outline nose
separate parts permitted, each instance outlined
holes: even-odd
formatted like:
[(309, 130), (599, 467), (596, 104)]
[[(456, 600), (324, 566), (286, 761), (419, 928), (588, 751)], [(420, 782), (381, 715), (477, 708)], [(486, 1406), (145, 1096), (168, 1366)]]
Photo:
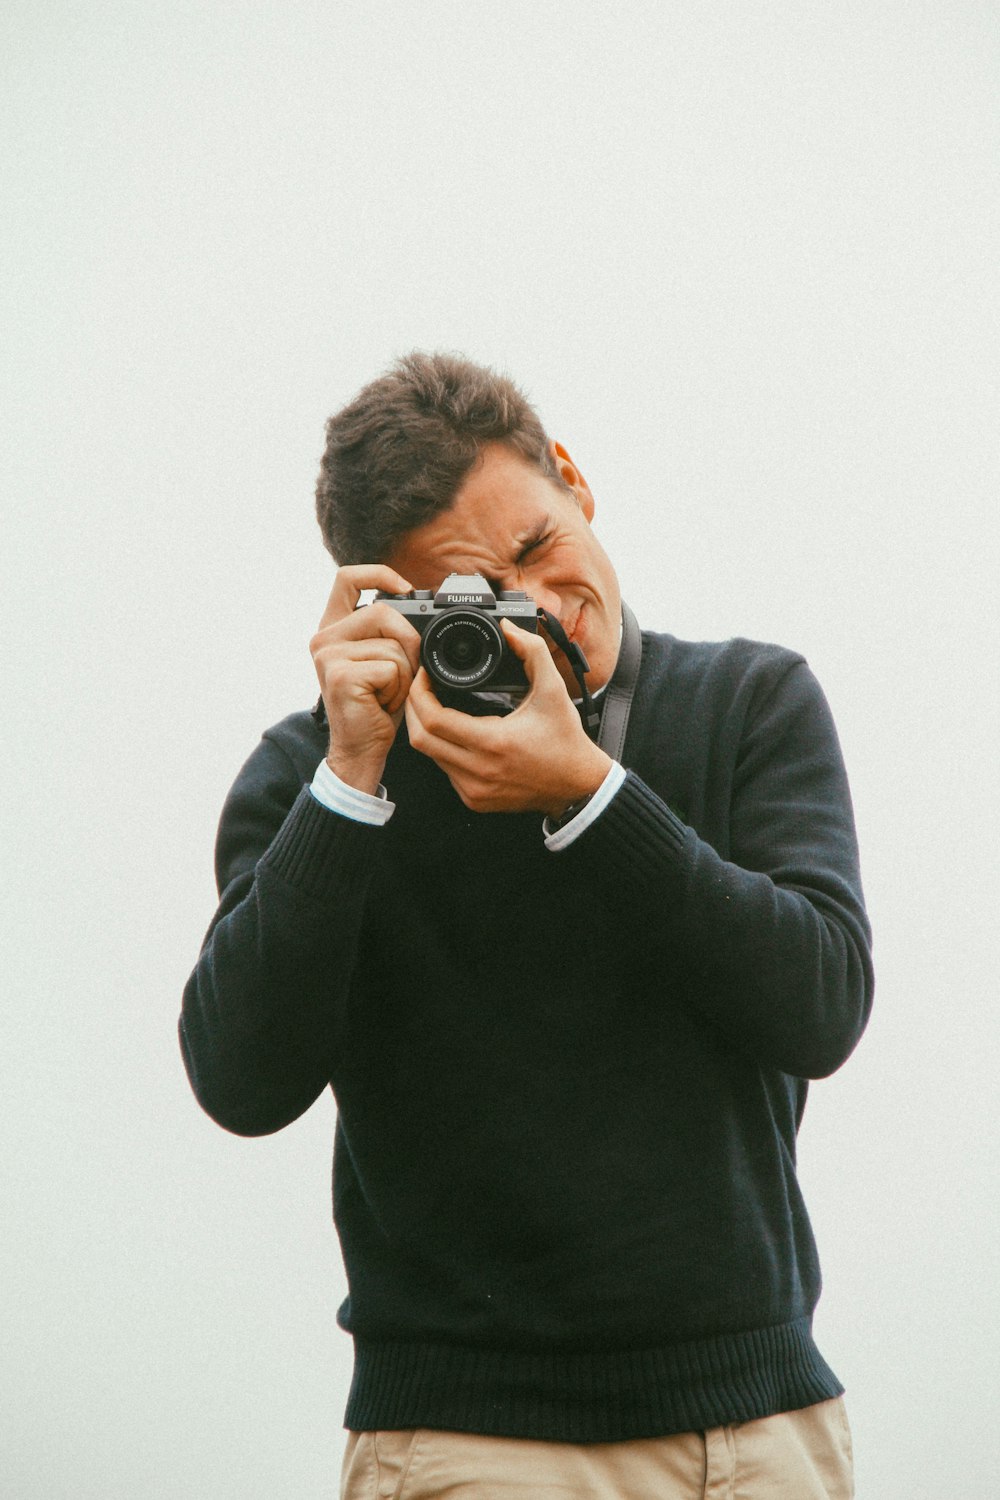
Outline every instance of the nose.
[(561, 613), (562, 602), (560, 596), (551, 589), (535, 581), (526, 581), (520, 585), (534, 601), (537, 606), (559, 617)]

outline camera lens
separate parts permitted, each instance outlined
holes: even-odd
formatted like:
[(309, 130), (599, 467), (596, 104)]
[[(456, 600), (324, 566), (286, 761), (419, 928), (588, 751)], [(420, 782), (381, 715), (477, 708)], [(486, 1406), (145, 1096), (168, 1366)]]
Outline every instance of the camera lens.
[(442, 653), (449, 666), (458, 671), (468, 670), (476, 664), (482, 653), (482, 643), (477, 632), (473, 632), (467, 628), (452, 630), (442, 641)]
[(424, 634), (422, 645), (422, 659), (432, 679), (441, 684), (455, 688), (475, 688), (487, 683), (496, 671), (502, 655), (503, 643), (499, 630), (493, 621), (477, 611), (449, 609), (431, 623)]

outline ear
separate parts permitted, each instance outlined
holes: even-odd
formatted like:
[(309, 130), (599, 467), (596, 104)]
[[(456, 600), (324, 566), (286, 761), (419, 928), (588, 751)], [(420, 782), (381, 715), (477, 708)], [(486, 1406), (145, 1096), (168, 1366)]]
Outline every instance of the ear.
[(577, 501), (588, 523), (592, 521), (595, 508), (594, 498), (587, 482), (564, 446), (552, 439), (549, 444), (549, 452), (563, 482), (573, 491)]

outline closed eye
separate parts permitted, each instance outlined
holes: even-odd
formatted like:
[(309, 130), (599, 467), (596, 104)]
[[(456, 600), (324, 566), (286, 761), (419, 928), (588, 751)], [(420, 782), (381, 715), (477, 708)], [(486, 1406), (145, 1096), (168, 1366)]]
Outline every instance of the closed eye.
[(528, 556), (546, 543), (549, 539), (551, 535), (550, 531), (546, 531), (532, 539), (521, 549), (516, 560), (518, 564), (522, 563)]

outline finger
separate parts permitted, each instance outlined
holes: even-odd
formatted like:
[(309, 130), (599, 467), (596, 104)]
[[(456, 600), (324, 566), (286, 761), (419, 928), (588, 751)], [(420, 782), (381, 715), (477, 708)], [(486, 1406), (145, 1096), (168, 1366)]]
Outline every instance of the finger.
[(381, 707), (395, 722), (397, 726), (404, 709), (408, 691), (408, 684), (396, 662), (380, 662), (367, 665), (365, 670), (371, 672), (374, 695)]
[(449, 777), (460, 776), (471, 776), (481, 768), (482, 754), (473, 748), (439, 737), (426, 727), (421, 719), (419, 710), (413, 702), (411, 693), (405, 701), (404, 712), (411, 747), (434, 761)]
[(400, 675), (406, 679), (407, 687), (412, 681), (414, 670), (410, 656), (403, 644), (393, 638), (380, 637), (357, 640), (336, 640), (320, 646), (315, 653), (316, 670), (322, 682), (324, 675), (340, 670), (347, 674), (352, 670), (349, 664), (370, 662), (391, 661)]
[(382, 702), (387, 686), (393, 699), (398, 695), (398, 687), (407, 690), (410, 682), (408, 662), (403, 658), (386, 652), (375, 654), (366, 653), (354, 658), (339, 653), (326, 661), (317, 661), (317, 672), (325, 700), (329, 703), (353, 703), (361, 701), (372, 692)]
[(442, 704), (434, 692), (426, 669), (422, 665), (414, 677), (410, 692), (421, 727), (440, 741), (481, 751), (490, 749), (494, 742), (496, 727), (502, 720), (493, 716), (475, 717)]
[(363, 608), (353, 610), (347, 617), (335, 620), (318, 630), (311, 643), (311, 650), (315, 656), (331, 645), (339, 647), (348, 643), (369, 640), (375, 642), (393, 640), (400, 646), (410, 663), (411, 673), (415, 673), (419, 664), (420, 648), (420, 635), (409, 620), (387, 604), (377, 602)]
[(542, 636), (523, 629), (507, 618), (501, 621), (507, 643), (513, 653), (522, 661), (530, 687), (551, 685), (556, 681), (562, 687), (562, 681), (550, 650)]
[(331, 623), (349, 616), (356, 609), (361, 593), (367, 589), (375, 589), (390, 593), (409, 593), (413, 586), (391, 567), (377, 564), (361, 564), (342, 567), (338, 570), (319, 627), (320, 631)]
[(474, 775), (493, 759), (497, 750), (496, 729), (503, 721), (494, 717), (474, 718), (462, 712), (444, 707), (433, 693), (427, 673), (421, 668), (406, 701), (407, 728), (412, 746), (431, 758), (450, 776), (457, 774)]
[(349, 664), (350, 671), (339, 661), (323, 683), (323, 697), (327, 707), (331, 736), (350, 737), (364, 720), (371, 729), (377, 721), (372, 719), (372, 704), (377, 705), (376, 716), (383, 711), (391, 715), (401, 710), (405, 702), (405, 693), (401, 684), (399, 666), (394, 660), (381, 659)]
[(347, 636), (335, 636), (320, 644), (318, 654), (321, 659), (328, 655), (349, 660), (375, 660), (392, 657), (409, 666), (410, 659), (405, 642), (392, 636), (366, 635), (357, 639)]

